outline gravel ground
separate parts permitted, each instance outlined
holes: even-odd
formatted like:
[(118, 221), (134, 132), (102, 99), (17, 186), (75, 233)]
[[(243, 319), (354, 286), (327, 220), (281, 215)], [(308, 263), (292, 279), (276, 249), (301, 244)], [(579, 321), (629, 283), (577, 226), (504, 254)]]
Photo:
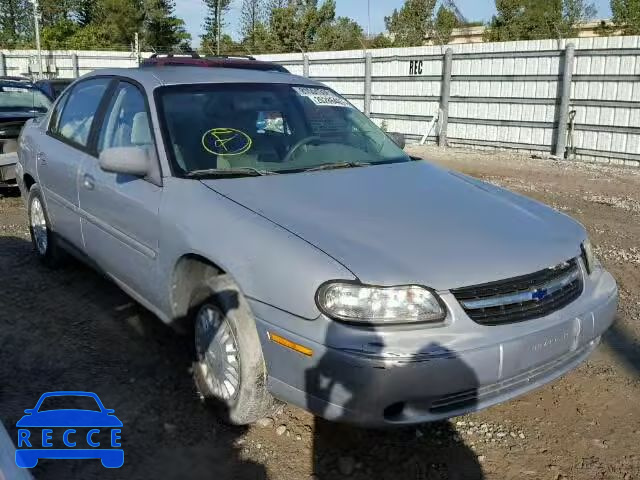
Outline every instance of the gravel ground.
[(600, 348), (585, 364), (559, 381), (509, 403), (451, 421), (392, 431), (371, 431), (325, 422), (293, 407), (284, 407), (280, 414), (249, 428), (233, 428), (220, 424), (213, 413), (199, 402), (191, 384), (189, 342), (179, 337), (98, 274), (75, 262), (58, 271), (46, 271), (33, 257), (25, 222), (25, 211), (19, 198), (0, 198), (0, 417), (15, 439), (15, 423), (45, 390), (80, 389), (96, 392), (123, 422), (124, 467), (116, 471), (102, 469), (98, 461), (43, 461), (32, 471), (37, 479), (151, 478), (238, 479), (331, 479), (335, 478), (420, 480), (453, 479), (640, 479), (640, 170), (635, 170), (528, 158), (517, 154), (414, 147), (412, 153), (540, 200), (579, 219), (588, 228), (600, 257), (620, 283), (621, 301), (618, 320)]

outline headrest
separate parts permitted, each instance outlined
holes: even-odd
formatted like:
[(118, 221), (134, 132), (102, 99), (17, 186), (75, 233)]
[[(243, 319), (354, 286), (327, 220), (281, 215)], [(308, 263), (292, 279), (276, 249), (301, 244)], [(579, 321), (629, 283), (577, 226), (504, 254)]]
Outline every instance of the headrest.
[(134, 145), (150, 145), (153, 143), (148, 117), (146, 112), (139, 112), (134, 115), (131, 132), (131, 143)]

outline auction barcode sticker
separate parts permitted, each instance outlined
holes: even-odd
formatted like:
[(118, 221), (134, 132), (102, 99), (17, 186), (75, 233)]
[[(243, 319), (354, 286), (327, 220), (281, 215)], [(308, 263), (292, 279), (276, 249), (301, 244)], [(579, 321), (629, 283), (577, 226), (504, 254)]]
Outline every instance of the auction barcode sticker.
[(315, 105), (319, 106), (342, 107), (352, 108), (352, 105), (344, 99), (340, 97), (330, 90), (321, 88), (303, 87), (293, 87), (296, 92), (300, 95), (309, 98)]

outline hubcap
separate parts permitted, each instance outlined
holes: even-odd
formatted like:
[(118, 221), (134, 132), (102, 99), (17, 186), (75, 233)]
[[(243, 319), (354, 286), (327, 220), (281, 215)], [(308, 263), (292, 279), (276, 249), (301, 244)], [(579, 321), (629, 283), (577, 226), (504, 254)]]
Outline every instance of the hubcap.
[(240, 367), (237, 342), (234, 333), (221, 311), (212, 305), (205, 305), (200, 310), (196, 319), (195, 337), (198, 360), (198, 366), (206, 383), (213, 395), (226, 401), (232, 400), (237, 396), (240, 384)]
[(47, 249), (48, 241), (47, 224), (42, 205), (39, 199), (37, 197), (32, 200), (30, 212), (31, 212), (30, 219), (31, 226), (36, 247), (38, 251), (41, 255), (45, 255)]

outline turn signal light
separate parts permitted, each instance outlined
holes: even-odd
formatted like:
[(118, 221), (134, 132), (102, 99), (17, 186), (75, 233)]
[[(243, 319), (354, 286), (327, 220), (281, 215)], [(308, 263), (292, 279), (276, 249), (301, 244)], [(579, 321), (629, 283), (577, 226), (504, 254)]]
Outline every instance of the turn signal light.
[(295, 351), (309, 357), (313, 355), (313, 350), (309, 348), (291, 341), (283, 337), (273, 333), (268, 332), (269, 339), (275, 343)]

